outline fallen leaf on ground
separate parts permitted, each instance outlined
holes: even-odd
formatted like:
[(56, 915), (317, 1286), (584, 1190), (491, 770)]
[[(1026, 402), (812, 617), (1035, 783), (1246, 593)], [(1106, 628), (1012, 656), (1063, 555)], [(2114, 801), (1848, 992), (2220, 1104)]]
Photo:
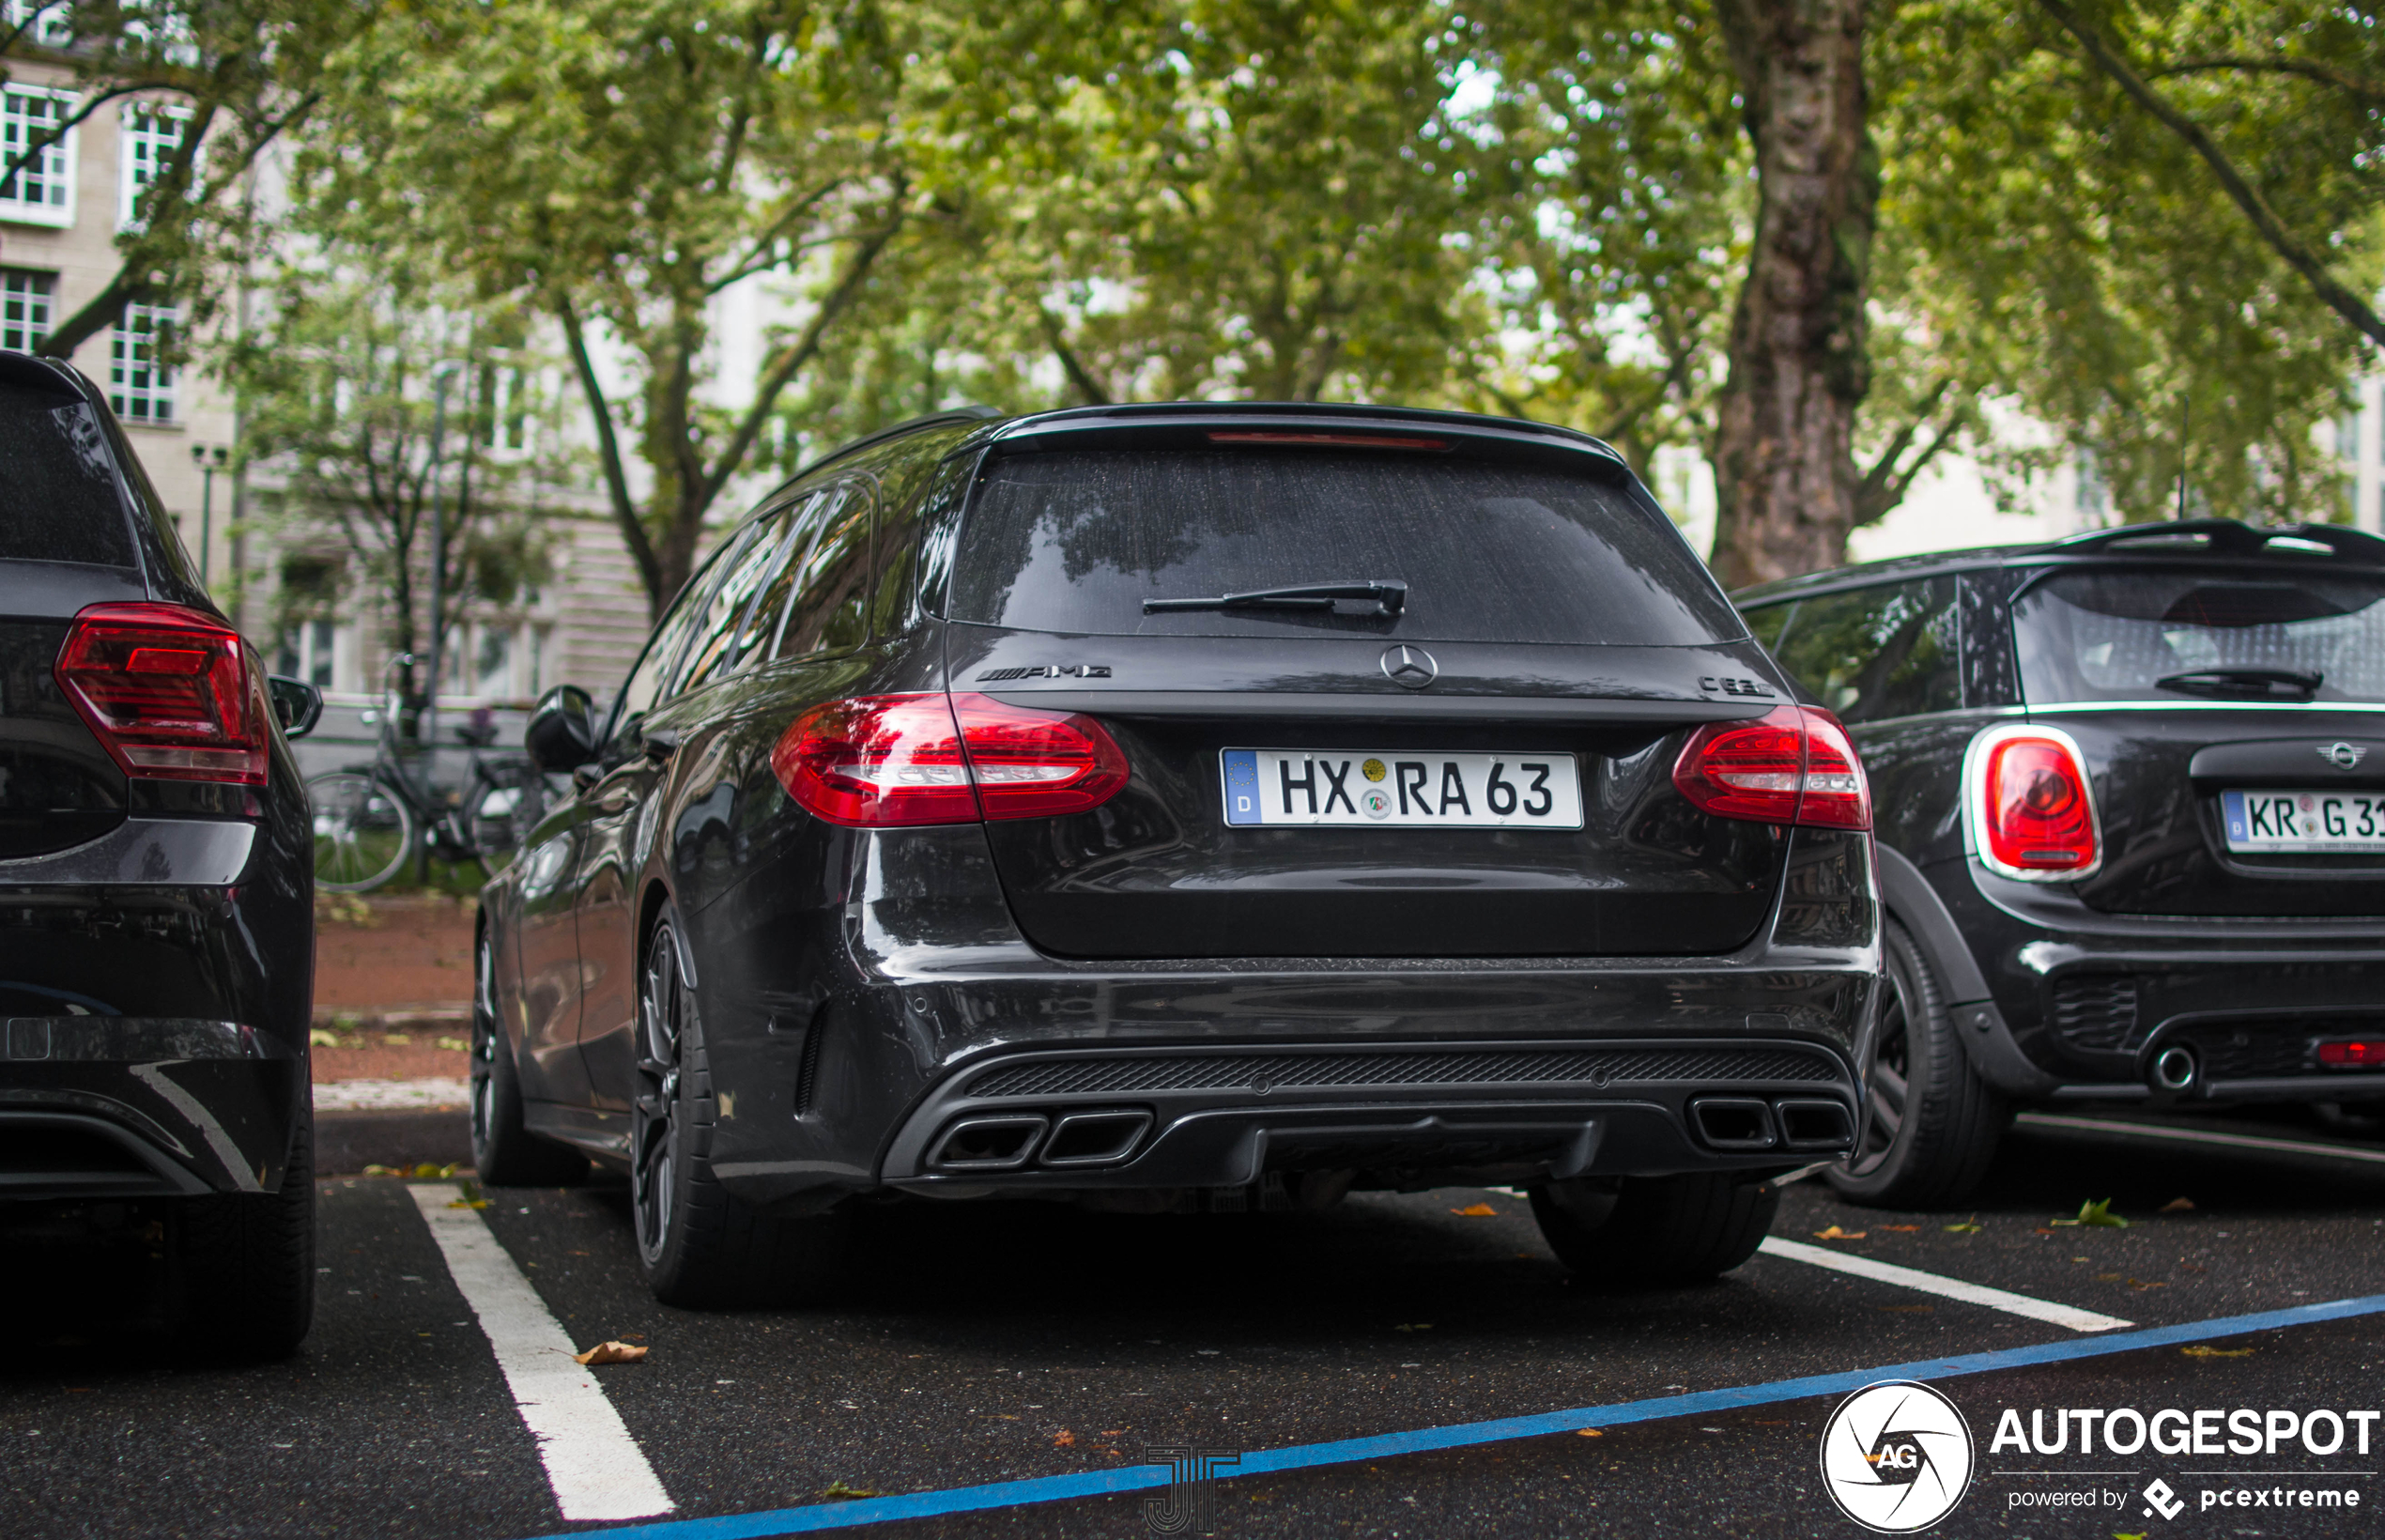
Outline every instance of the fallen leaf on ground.
[(1977, 1222), (1976, 1216), (1972, 1220), (1942, 1226), (1945, 1231), (1952, 1233), (1980, 1233), (1984, 1227)]
[(309, 1034), (309, 1045), (316, 1047), (337, 1047), (340, 1043), (336, 1034), (325, 1028), (311, 1028)]
[(2096, 1281), (2104, 1282), (2118, 1282), (2123, 1280), (2124, 1274), (2117, 1272), (2109, 1272), (2096, 1275)]
[(490, 1200), (484, 1198), (476, 1199), (460, 1197), (445, 1206), (450, 1209), (485, 1209), (490, 1206)]
[(1876, 1226), (1885, 1231), (1902, 1233), (1910, 1233), (1916, 1232), (1922, 1227), (1912, 1224), (1885, 1224)]
[(2054, 1236), (2056, 1232), (2050, 1228), (2040, 1226), (2036, 1229), (2034, 1233), (2043, 1236)]
[(616, 1340), (608, 1340), (573, 1357), (577, 1363), (590, 1366), (641, 1362), (650, 1350), (645, 1346), (638, 1346)]
[(2113, 1199), (2083, 1201), (2076, 1218), (2053, 1220), (2052, 1224), (2058, 1226), (2074, 1226), (2129, 1228), (2130, 1221), (2109, 1211)]
[(1497, 1217), (1498, 1211), (1494, 1207), (1485, 1203), (1478, 1202), (1466, 1208), (1450, 1209), (1452, 1213), (1464, 1217)]
[(2126, 1280), (2129, 1286), (2139, 1290), (2144, 1290), (2168, 1286), (2164, 1282), (2149, 1282), (2140, 1281), (2131, 1277)]
[(1063, 1428), (1054, 1437), (1054, 1447), (1069, 1447), (1073, 1445), (1076, 1440), (1073, 1432)]
[(413, 1166), (408, 1174), (416, 1178), (449, 1178), (455, 1176), (459, 1166), (454, 1163), (443, 1165), (427, 1163), (422, 1163)]
[(831, 1482), (822, 1492), (823, 1497), (839, 1500), (855, 1500), (875, 1498), (883, 1495), (875, 1490), (852, 1486), (839, 1479)]
[(1121, 1435), (1127, 1430), (1121, 1429), (1101, 1430), (1100, 1437), (1116, 1437)]
[(450, 1036), (436, 1038), (436, 1046), (443, 1051), (469, 1052), (470, 1045), (469, 1040)]
[(1604, 1436), (1604, 1430), (1596, 1428), (1583, 1428), (1576, 1430), (1578, 1437), (1596, 1438)]
[(2230, 1359), (2252, 1356), (2256, 1349), (2250, 1348), (2236, 1349), (2224, 1349), (2203, 1344), (2197, 1344), (2181, 1348), (2183, 1356), (2210, 1359), (2222, 1358)]
[(2167, 1213), (2194, 1211), (2195, 1206), (2192, 1200), (2180, 1195), (2162, 1206), (2157, 1212)]
[(1826, 1240), (1858, 1240), (1867, 1238), (1868, 1231), (1846, 1232), (1839, 1225), (1835, 1224), (1824, 1230), (1811, 1232), (1816, 1239)]

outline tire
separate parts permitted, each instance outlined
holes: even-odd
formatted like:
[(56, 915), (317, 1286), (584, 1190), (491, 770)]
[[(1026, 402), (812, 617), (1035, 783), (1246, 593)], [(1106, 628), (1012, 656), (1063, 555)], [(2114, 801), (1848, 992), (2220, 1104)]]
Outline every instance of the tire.
[(840, 1280), (851, 1243), (850, 1222), (842, 1215), (786, 1216), (743, 1201), (725, 1192), (713, 1173), (709, 1158), (716, 1129), (717, 1108), (696, 991), (686, 982), (679, 948), (675, 910), (666, 907), (647, 941), (639, 976), (639, 1087), (632, 1116), (632, 1211), (641, 1266), (654, 1297), (666, 1304), (700, 1307), (764, 1303), (810, 1303), (830, 1296)]
[(476, 941), (471, 1050), (471, 1144), (476, 1171), (483, 1184), (495, 1187), (571, 1186), (586, 1178), (588, 1159), (572, 1149), (547, 1141), (527, 1131), (524, 1122), (517, 1066), (496, 1016), (493, 947), (485, 931)]
[(1908, 932), (1892, 918), (1884, 930), (1888, 988), (1871, 1046), (1870, 1082), (1863, 1126), (1854, 1155), (1829, 1169), (1826, 1179), (1841, 1195), (1860, 1205), (1906, 1209), (1929, 1209), (1960, 1204), (1975, 1191), (1991, 1166), (2010, 1110), (2003, 1096), (1977, 1073), (1957, 1037), (1934, 968)]
[(1539, 1182), (1530, 1190), (1530, 1201), (1545, 1240), (1577, 1277), (1599, 1286), (1621, 1288), (1666, 1286), (1709, 1280), (1735, 1268), (1751, 1256), (1770, 1229), (1778, 1206), (1778, 1189), (1767, 1180), (1730, 1171), (1657, 1177)]
[(280, 1190), (270, 1194), (242, 1193), (181, 1200), (177, 1216), (175, 1260), (179, 1278), (181, 1334), (208, 1356), (247, 1362), (277, 1360), (294, 1352), (310, 1330), (315, 1303), (315, 1185), (311, 1098), (299, 1120)]
[(305, 784), (312, 808), (315, 886), (334, 892), (365, 892), (385, 885), (402, 869), (412, 848), (415, 832), (412, 815), (403, 800), (372, 777), (356, 771), (336, 771), (314, 778)]

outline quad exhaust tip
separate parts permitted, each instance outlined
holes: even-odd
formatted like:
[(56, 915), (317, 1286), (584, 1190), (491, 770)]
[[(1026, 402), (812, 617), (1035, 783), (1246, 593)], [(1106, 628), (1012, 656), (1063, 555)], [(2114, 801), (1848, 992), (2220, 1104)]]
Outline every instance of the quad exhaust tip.
[(2173, 1044), (2162, 1050), (2153, 1059), (2150, 1079), (2156, 1090), (2180, 1092), (2191, 1088), (2198, 1078), (2199, 1067), (2195, 1054), (2188, 1046)]
[(1705, 1098), (1691, 1101), (1688, 1111), (1698, 1135), (1711, 1148), (1729, 1151), (1754, 1151), (1778, 1148), (1809, 1152), (1838, 1152), (1852, 1147), (1854, 1126), (1849, 1109), (1840, 1101), (1819, 1099), (1786, 1099), (1769, 1102), (1754, 1098)]
[(1039, 1114), (994, 1115), (963, 1118), (947, 1129), (928, 1163), (934, 1169), (946, 1172), (988, 1172), (1020, 1170), (1032, 1163), (1044, 1168), (1075, 1169), (1116, 1165), (1131, 1157), (1153, 1123), (1152, 1113), (1139, 1109), (1105, 1109), (1065, 1114), (1054, 1118)]

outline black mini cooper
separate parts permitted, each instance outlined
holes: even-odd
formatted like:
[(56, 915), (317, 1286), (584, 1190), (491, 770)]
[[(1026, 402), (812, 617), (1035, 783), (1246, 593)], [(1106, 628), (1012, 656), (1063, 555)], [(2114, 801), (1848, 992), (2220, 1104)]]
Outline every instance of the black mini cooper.
[(2178, 1105), (2300, 1101), (2336, 1107), (2385, 1100), (2385, 540), (2333, 525), (2267, 528), (2206, 520), (2115, 528), (2050, 544), (1893, 560), (1767, 585), (1736, 595), (1750, 624), (1812, 701), (1839, 713), (1853, 732), (1880, 798), (1879, 854), (1891, 996), (1870, 1052), (1870, 1109), (1860, 1149), (1830, 1178), (1843, 1194), (1880, 1204), (1921, 1207), (1958, 1200), (1982, 1175), (2014, 1104), (2106, 1101)]
[(1238, 403), (927, 419), (847, 447), (791, 481), (721, 539), (601, 714), (570, 687), (541, 701), (528, 746), (577, 787), (486, 891), (478, 957), (475, 1148), (490, 1183), (568, 1180), (590, 1158), (627, 1173), (648, 1282), (669, 1301), (803, 1295), (832, 1279), (857, 1200), (1040, 1196), (1142, 1211), (1330, 1205), (1349, 1190), (1525, 1183), (1551, 1244), (1576, 1270), (1623, 1284), (1712, 1275), (1749, 1255), (1776, 1207), (1769, 1176), (1851, 1148), (1862, 1109), (1856, 1042), (1882, 978), (1867, 789), (1851, 746), (1827, 711), (1800, 705), (1675, 529), (1615, 454), (1589, 438), (1518, 422), (1393, 409)]

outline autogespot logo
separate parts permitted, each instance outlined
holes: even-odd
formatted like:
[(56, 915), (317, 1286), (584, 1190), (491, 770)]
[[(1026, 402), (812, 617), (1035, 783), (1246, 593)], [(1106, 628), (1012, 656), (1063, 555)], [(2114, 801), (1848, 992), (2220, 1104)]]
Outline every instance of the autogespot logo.
[(1842, 1403), (1823, 1428), (1820, 1464), (1825, 1488), (1841, 1511), (1861, 1526), (1883, 1533), (1906, 1533), (1927, 1529), (1953, 1510), (1969, 1486), (1974, 1465), (1974, 1444), (1965, 1420), (1951, 1401), (1924, 1383), (1891, 1380), (1863, 1388)]

